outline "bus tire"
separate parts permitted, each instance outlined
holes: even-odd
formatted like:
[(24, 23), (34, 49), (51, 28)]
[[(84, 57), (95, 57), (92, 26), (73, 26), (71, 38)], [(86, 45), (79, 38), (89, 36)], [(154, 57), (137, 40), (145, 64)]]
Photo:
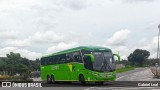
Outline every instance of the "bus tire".
[(98, 84), (103, 85), (105, 83), (102, 81), (98, 82), (95, 82), (95, 84)]
[(81, 73), (79, 76), (79, 82), (84, 85), (85, 84), (85, 80), (83, 75)]
[(51, 83), (50, 78), (49, 74), (48, 76), (47, 74), (47, 84), (50, 84)]
[(53, 84), (57, 83), (55, 81), (54, 75), (51, 75), (50, 83), (51, 82)]
[(104, 84), (103, 80), (102, 82), (100, 82), (101, 85), (105, 85)]

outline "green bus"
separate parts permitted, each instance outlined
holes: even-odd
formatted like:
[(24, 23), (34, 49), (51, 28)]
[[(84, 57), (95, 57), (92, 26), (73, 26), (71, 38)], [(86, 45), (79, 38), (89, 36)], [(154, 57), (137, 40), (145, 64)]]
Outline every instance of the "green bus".
[(115, 62), (114, 55), (118, 57), (119, 61), (120, 60), (120, 56), (117, 54), (113, 54), (111, 50), (111, 49), (103, 47), (93, 46), (82, 46), (78, 47), (66, 50), (41, 57), (41, 62), (40, 69), (41, 79), (47, 81), (47, 83), (55, 83), (59, 81), (68, 81), (75, 82), (73, 81), (80, 82), (83, 84), (85, 84), (85, 82), (96, 82), (103, 84), (103, 82), (108, 81), (112, 81), (116, 79)]

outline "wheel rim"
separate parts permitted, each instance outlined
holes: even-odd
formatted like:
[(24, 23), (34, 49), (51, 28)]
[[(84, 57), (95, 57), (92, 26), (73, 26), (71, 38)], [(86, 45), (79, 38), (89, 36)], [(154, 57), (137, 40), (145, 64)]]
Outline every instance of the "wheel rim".
[(80, 77), (80, 81), (83, 85), (85, 83), (84, 80), (84, 78), (82, 74)]
[(55, 76), (51, 76), (51, 83), (54, 83), (55, 82), (54, 77)]
[(50, 78), (51, 77), (47, 76), (47, 83), (50, 83)]

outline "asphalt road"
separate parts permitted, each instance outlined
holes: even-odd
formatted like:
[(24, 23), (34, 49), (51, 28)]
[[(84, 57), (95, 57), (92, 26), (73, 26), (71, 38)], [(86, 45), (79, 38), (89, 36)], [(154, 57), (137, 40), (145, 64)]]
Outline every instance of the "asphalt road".
[(0, 90), (160, 90), (159, 88), (151, 87), (107, 87), (103, 88), (95, 87), (88, 87), (90, 88), (86, 87), (67, 87), (69, 88), (63, 87), (43, 87), (41, 88), (0, 88)]
[(123, 79), (124, 79), (126, 75), (131, 74), (133, 73), (142, 71), (147, 69), (149, 68), (135, 68), (135, 69), (130, 71), (119, 73), (116, 75), (117, 79), (115, 80), (119, 81), (123, 81)]
[[(20, 88), (16, 87), (12, 88), (4, 87), (2, 88), (1, 86), (0, 90), (160, 90), (160, 87), (118, 87), (120, 86), (116, 87), (113, 87), (112, 84), (105, 83), (104, 85), (91, 84), (83, 85), (82, 85), (78, 83), (66, 83), (50, 84), (46, 84), (45, 82), (42, 84), (49, 87), (33, 88)], [(137, 72), (142, 71), (148, 69), (146, 68), (138, 68), (136, 69), (131, 71), (120, 73), (117, 74), (117, 81), (123, 81), (123, 77), (124, 79), (126, 75), (131, 74), (135, 72)], [(126, 84), (130, 84), (128, 83), (126, 82)]]

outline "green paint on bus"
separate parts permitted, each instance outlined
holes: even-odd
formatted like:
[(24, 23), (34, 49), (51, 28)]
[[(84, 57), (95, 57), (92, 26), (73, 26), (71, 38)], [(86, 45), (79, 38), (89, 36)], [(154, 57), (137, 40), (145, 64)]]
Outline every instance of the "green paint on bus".
[(93, 82), (91, 81), (97, 82), (112, 81), (116, 79), (115, 64), (114, 53), (113, 55), (111, 49), (105, 47), (91, 46), (80, 46), (82, 47), (78, 47), (70, 49), (55, 53), (43, 56), (42, 56), (41, 60), (41, 64), (40, 68), (41, 72), (40, 71), (42, 80), (46, 80), (49, 83), (53, 83), (57, 81), (79, 81), (83, 83), (86, 82)]

